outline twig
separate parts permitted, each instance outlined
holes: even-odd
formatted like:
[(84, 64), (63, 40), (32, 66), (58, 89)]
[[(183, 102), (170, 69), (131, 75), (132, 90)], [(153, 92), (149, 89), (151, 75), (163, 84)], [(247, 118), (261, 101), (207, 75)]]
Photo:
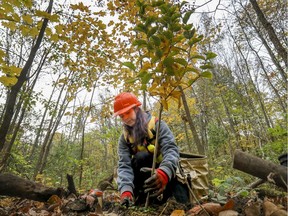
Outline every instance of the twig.
[(167, 202), (163, 209), (159, 215), (160, 216), (162, 216), (163, 212), (165, 211), (169, 204), (168, 200)]
[(190, 193), (193, 197), (197, 203), (201, 208), (206, 215), (209, 216), (211, 215), (206, 211), (206, 210), (201, 204), (199, 200), (197, 198), (192, 190), (192, 189), (187, 181), (187, 178), (185, 178), (186, 182), (188, 188)]

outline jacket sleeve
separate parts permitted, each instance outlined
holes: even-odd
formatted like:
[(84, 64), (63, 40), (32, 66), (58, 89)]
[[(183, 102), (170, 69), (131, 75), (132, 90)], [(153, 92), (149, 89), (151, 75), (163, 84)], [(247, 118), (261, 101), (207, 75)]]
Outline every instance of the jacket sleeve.
[[(170, 181), (176, 174), (176, 170), (178, 166), (179, 160), (179, 150), (177, 145), (176, 144), (175, 139), (173, 134), (165, 122), (161, 120), (160, 124), (159, 135), (159, 143), (161, 154), (162, 152), (163, 159), (159, 166), (159, 168), (165, 172), (168, 176)], [(159, 123), (155, 125), (157, 126)]]
[(119, 156), (117, 174), (118, 174), (117, 179), (118, 188), (121, 194), (125, 191), (129, 191), (133, 194), (134, 185), (133, 183), (134, 179), (134, 175), (133, 170), (131, 163), (131, 155), (130, 150), (124, 138), (123, 133), (119, 139), (118, 146), (118, 154)]

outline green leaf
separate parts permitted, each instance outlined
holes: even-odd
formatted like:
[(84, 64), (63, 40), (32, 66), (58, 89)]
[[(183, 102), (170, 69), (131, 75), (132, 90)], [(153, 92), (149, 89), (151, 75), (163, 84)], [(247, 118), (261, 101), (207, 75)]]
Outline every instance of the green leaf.
[(155, 22), (157, 19), (157, 17), (153, 16), (148, 16), (146, 19), (145, 23), (145, 27), (151, 26), (151, 24)]
[(187, 43), (191, 46), (200, 41), (203, 39), (203, 35), (201, 35), (197, 37), (194, 37)]
[(136, 68), (135, 65), (131, 62), (123, 62), (122, 64), (127, 67), (133, 70), (137, 69)]
[(156, 56), (160, 59), (163, 55), (163, 51), (159, 49), (157, 49), (155, 53)]
[(166, 67), (171, 67), (173, 65), (174, 61), (174, 59), (173, 58), (168, 56), (168, 57), (163, 60), (163, 65)]
[(172, 76), (176, 75), (175, 74), (175, 72), (173, 68), (171, 67), (167, 67), (166, 69), (167, 75)]
[(147, 85), (146, 84), (142, 84), (140, 88), (140, 90), (147, 90)]
[(213, 69), (213, 66), (209, 63), (202, 65), (199, 67), (204, 70), (205, 69)]
[(180, 18), (181, 16), (181, 14), (180, 13), (176, 13), (172, 15), (171, 19), (173, 22), (177, 20), (176, 19)]
[(165, 2), (160, 0), (158, 1), (152, 1), (152, 7), (158, 7), (164, 4)]
[(202, 77), (209, 78), (209, 79), (213, 78), (213, 74), (209, 71), (205, 71), (201, 73), (200, 76)]
[(156, 36), (154, 36), (154, 35), (150, 37), (153, 39), (154, 43), (156, 46), (160, 46), (161, 42), (160, 38)]
[(194, 72), (198, 74), (200, 73), (200, 70), (196, 68), (192, 67), (187, 67), (186, 69), (185, 67), (185, 72), (189, 72), (190, 71)]
[(182, 58), (178, 58), (174, 59), (174, 61), (184, 66), (186, 66), (188, 64), (186, 60)]
[(132, 45), (135, 46), (147, 46), (147, 42), (145, 40), (137, 39), (138, 40), (133, 41)]
[(193, 27), (193, 24), (186, 24), (188, 25), (184, 25), (183, 29), (188, 31), (189, 30)]
[(158, 28), (159, 27), (153, 27), (148, 31), (147, 36), (148, 38), (155, 34)]
[(141, 79), (145, 76), (147, 75), (145, 74), (149, 73), (145, 70), (141, 70), (137, 75), (137, 77), (141, 78)]
[(152, 74), (150, 73), (146, 73), (144, 77), (143, 75), (142, 82), (140, 83), (144, 84), (147, 84), (150, 80), (152, 76)]
[(189, 2), (186, 1), (182, 1), (180, 7), (180, 8), (185, 4)]
[(187, 86), (190, 86), (197, 80), (195, 79), (190, 79), (187, 84), (189, 85)]
[(206, 53), (206, 60), (208, 60), (216, 57), (218, 55), (214, 53), (209, 51), (209, 52)]
[(126, 83), (129, 84), (135, 84), (136, 79), (134, 78), (126, 80)]
[(173, 33), (172, 32), (168, 30), (168, 31), (163, 32), (163, 35), (168, 39), (172, 39), (173, 35)]
[(242, 191), (238, 192), (239, 195), (243, 197), (247, 197), (249, 195), (249, 191), (245, 190), (240, 190)]
[(187, 24), (188, 21), (190, 17), (193, 12), (194, 11), (190, 11), (186, 12), (183, 18), (183, 23), (186, 24)]
[(136, 31), (146, 33), (147, 31), (147, 30), (146, 26), (141, 23), (137, 25), (134, 29), (134, 31)]
[(205, 60), (205, 57), (201, 55), (197, 54), (196, 55), (192, 55), (191, 58), (192, 59), (200, 59)]
[(173, 25), (171, 29), (173, 32), (177, 32), (181, 30), (181, 26), (178, 24), (174, 24), (176, 25)]

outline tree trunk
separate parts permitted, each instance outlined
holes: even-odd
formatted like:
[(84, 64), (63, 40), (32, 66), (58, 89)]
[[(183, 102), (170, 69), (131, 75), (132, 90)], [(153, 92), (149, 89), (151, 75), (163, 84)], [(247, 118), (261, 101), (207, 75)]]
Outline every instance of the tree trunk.
[(234, 158), (233, 167), (234, 168), (249, 174), (260, 178), (264, 180), (273, 181), (274, 181), (276, 185), (283, 188), (287, 190), (287, 167), (280, 165), (275, 164), (269, 161), (264, 160), (260, 158), (241, 151), (242, 150), (235, 150), (234, 154)]
[[(33, 179), (34, 181), (38, 173), (42, 173), (41, 172), (40, 170), (42, 169), (44, 162), (45, 164), (44, 157), (45, 155), (48, 150), (49, 146), (49, 142), (51, 135), (53, 131), (53, 126), (54, 120), (56, 116), (56, 114), (52, 114), (47, 130), (47, 132), (44, 139), (40, 153), (38, 159), (34, 172)], [(64, 90), (64, 85), (61, 89), (60, 93), (59, 95), (55, 106), (55, 110), (58, 110), (58, 108), (62, 94)], [(67, 97), (67, 92), (66, 95)]]
[(250, 0), (251, 3), (253, 8), (254, 9), (259, 20), (262, 25), (267, 32), (270, 39), (278, 53), (281, 57), (285, 63), (286, 67), (288, 66), (287, 61), (287, 52), (285, 48), (283, 47), (276, 34), (272, 26), (267, 20), (265, 16), (259, 6), (256, 0)]
[[(242, 8), (244, 9), (246, 14), (249, 19), (251, 25), (254, 29), (258, 36), (262, 42), (267, 51), (270, 56), (272, 61), (276, 67), (279, 71), (284, 83), (287, 83), (287, 76), (285, 71), (282, 67), (280, 63), (277, 59), (277, 58), (274, 54), (272, 50), (269, 46), (267, 41), (265, 39), (260, 30), (261, 29), (258, 29), (254, 23), (253, 18), (252, 19), (246, 8), (241, 4)], [(283, 87), (287, 89), (287, 84), (283, 84), (285, 85)]]
[(181, 95), (183, 103), (184, 108), (186, 113), (187, 118), (191, 131), (192, 132), (194, 141), (197, 147), (198, 153), (204, 155), (205, 155), (205, 149), (199, 138), (196, 128), (192, 120), (189, 109), (184, 92), (181, 86), (179, 86), (180, 92), (181, 90)]
[(0, 195), (9, 196), (13, 196), (18, 197), (25, 198), (38, 201), (47, 201), (52, 195), (56, 195), (60, 197), (64, 197), (65, 193), (64, 189), (47, 187), (38, 183), (10, 174), (0, 174)]
[[(43, 23), (41, 28), (36, 42), (34, 46), (31, 50), (29, 57), (22, 70), (18, 79), (17, 83), (13, 86), (11, 87), (11, 91), (7, 100), (6, 108), (2, 123), (0, 127), (0, 150), (1, 152), (3, 148), (6, 140), (6, 135), (7, 135), (14, 112), (14, 109), (16, 101), (17, 96), (22, 86), (27, 79), (27, 75), (35, 57), (36, 53), (38, 50), (42, 41), (48, 22), (48, 18), (44, 18)], [(48, 13), (51, 13), (52, 10), (53, 0), (50, 0), (47, 10)]]

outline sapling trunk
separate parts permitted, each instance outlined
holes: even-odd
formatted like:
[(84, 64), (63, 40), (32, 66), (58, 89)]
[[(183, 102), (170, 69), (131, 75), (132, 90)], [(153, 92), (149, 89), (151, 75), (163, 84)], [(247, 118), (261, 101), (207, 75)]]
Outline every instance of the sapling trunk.
[[(161, 102), (160, 103), (160, 107), (158, 117), (158, 124), (156, 130), (155, 146), (154, 150), (153, 159), (152, 167), (151, 176), (155, 173), (156, 162), (158, 151), (158, 146), (159, 146), (158, 142), (160, 126), (162, 114), (163, 106)], [(149, 204), (149, 197), (150, 193), (148, 191), (146, 199), (145, 208), (147, 208)]]

